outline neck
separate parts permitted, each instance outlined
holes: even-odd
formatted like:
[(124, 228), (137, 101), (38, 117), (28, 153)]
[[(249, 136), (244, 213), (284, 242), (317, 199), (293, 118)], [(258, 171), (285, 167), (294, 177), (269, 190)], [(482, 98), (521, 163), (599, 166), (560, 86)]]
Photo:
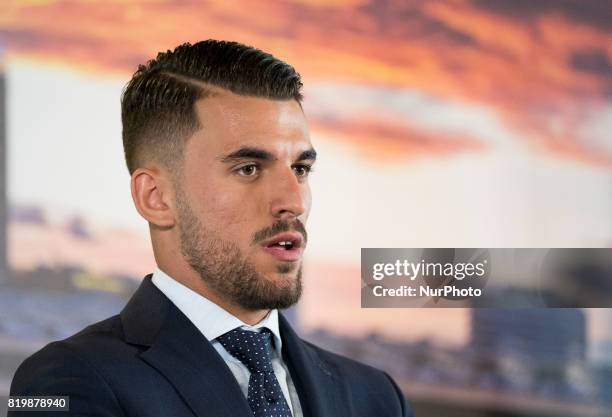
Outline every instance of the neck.
[(264, 310), (246, 310), (240, 307), (225, 303), (224, 305), (223, 300), (217, 300), (206, 297), (215, 303), (246, 324), (253, 326), (260, 322), (268, 315), (271, 310), (268, 309)]
[(194, 291), (216, 304), (246, 324), (253, 326), (262, 321), (268, 314), (271, 310), (270, 309), (254, 310), (249, 310), (228, 301), (206, 286), (200, 278), (199, 282), (202, 283), (197, 288), (189, 287)]
[(246, 324), (251, 325), (255, 325), (263, 320), (271, 310), (270, 309), (252, 310), (246, 309), (227, 300), (209, 287), (206, 284), (196, 273), (179, 273), (179, 271), (174, 271), (160, 268), (164, 273), (192, 290), (225, 310)]

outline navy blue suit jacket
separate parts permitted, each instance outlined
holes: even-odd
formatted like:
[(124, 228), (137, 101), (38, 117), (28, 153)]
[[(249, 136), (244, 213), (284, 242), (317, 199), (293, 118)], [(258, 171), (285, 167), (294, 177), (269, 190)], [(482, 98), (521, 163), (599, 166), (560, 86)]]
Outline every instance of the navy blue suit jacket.
[[(151, 281), (148, 275), (120, 314), (90, 326), (66, 340), (51, 343), (24, 361), (16, 372), (11, 387), (11, 395), (69, 395), (70, 412), (9, 412), (9, 417), (41, 416), (160, 417), (252, 417), (247, 401), (232, 373), (211, 344), (186, 317)], [(324, 350), (300, 339), (283, 316), (279, 314), (281, 336), (283, 340), (282, 353), (296, 388), (305, 417), (410, 417), (412, 413), (398, 387), (386, 373)]]

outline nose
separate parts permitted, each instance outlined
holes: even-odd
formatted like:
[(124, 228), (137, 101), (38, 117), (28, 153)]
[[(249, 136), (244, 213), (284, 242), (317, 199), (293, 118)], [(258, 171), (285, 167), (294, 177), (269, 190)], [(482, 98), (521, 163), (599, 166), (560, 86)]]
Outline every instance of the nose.
[(270, 185), (270, 214), (278, 220), (288, 220), (296, 218), (302, 215), (306, 209), (306, 196), (308, 184), (300, 183), (293, 170), (289, 168), (288, 170), (283, 170), (282, 174), (279, 174)]

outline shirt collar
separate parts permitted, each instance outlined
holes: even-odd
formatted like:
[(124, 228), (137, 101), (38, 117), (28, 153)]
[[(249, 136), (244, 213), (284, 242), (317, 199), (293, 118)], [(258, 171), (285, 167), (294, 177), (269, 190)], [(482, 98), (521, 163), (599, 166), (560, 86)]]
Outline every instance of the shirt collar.
[(252, 326), (245, 323), (218, 305), (175, 280), (157, 267), (153, 274), (152, 282), (174, 303), (210, 342), (218, 337), (238, 327), (247, 330), (260, 331), (261, 328), (268, 328), (274, 336), (274, 347), (279, 356), (281, 355), (282, 342), (279, 330), (278, 310), (274, 309), (269, 312), (263, 320)]

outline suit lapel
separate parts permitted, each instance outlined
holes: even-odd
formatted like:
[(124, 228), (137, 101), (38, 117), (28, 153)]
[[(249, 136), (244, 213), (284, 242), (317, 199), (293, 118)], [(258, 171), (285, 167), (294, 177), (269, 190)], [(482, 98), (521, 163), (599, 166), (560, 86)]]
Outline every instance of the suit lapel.
[[(150, 274), (144, 280), (134, 295), (120, 314), (126, 342), (149, 347), (141, 353), (141, 358), (164, 375), (198, 417), (253, 417), (247, 401), (232, 373), (213, 347), (181, 311), (152, 283)], [(348, 386), (334, 367), (321, 359), (315, 349), (300, 339), (283, 316), (279, 313), (279, 324), (283, 344), (282, 353), (299, 397), (304, 417), (347, 417), (351, 416)]]
[(165, 376), (197, 416), (202, 417), (210, 416), (221, 417), (252, 417), (252, 413), (244, 396), (235, 378), (223, 360), (209, 342), (176, 306), (167, 299), (155, 286), (148, 275), (121, 314), (122, 321), (127, 342), (151, 347), (141, 353), (141, 358)]
[(288, 366), (290, 374), (297, 391), (304, 416), (311, 417), (347, 417), (351, 415), (348, 404), (350, 404), (348, 386), (333, 366), (321, 360), (315, 349), (308, 345), (298, 337), (282, 314), (279, 314), (279, 322), (281, 335), (283, 343), (282, 347), (283, 358)]

